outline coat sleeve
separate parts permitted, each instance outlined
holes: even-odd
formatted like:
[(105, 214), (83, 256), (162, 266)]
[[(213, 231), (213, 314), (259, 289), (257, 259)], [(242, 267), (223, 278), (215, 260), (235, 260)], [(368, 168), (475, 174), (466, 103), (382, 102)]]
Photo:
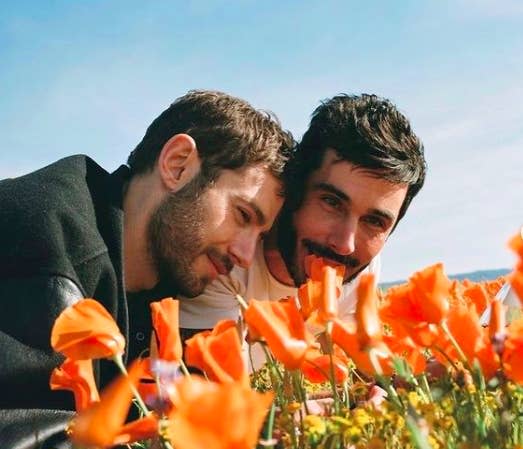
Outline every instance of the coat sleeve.
[(60, 438), (65, 442), (64, 428), (71, 416), (74, 407), (73, 394), (65, 391), (51, 391), (49, 385), (50, 372), (63, 361), (63, 357), (53, 351), (50, 345), (50, 333), (55, 319), (64, 308), (80, 299), (84, 296), (80, 288), (71, 280), (58, 276), (37, 276), (28, 278), (0, 279), (0, 410), (0, 441), (10, 441), (8, 447), (21, 448), (46, 447), (46, 440), (53, 441), (54, 447), (68, 447), (59, 445)]

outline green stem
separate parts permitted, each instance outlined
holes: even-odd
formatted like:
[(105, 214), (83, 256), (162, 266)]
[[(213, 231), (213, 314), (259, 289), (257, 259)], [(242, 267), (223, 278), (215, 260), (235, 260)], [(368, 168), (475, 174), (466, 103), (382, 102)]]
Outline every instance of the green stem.
[(235, 294), (235, 299), (237, 300), (240, 305), (244, 310), (248, 308), (248, 304), (247, 303), (241, 295), (237, 294), (236, 296)]
[(347, 381), (344, 381), (343, 386), (345, 397), (345, 404), (347, 409), (350, 409), (350, 395), (348, 383)]
[(183, 360), (180, 360), (180, 368), (182, 372), (185, 376), (190, 376), (190, 371), (189, 373), (188, 369)]
[(372, 347), (369, 351), (369, 359), (378, 378), (384, 384), (389, 395), (391, 399), (402, 412), (405, 408), (401, 399), (392, 385), (390, 381), (387, 377), (383, 375), (383, 371), (379, 362), (377, 359), (377, 353)]
[(432, 391), (431, 393), (430, 387), (428, 383), (428, 380), (425, 373), (424, 373), (419, 377), (421, 377), (422, 383), (425, 390), (426, 394), (431, 402), (433, 402)]
[[(445, 321), (441, 321), (440, 325), (442, 329), (457, 352), (464, 366), (468, 371), (471, 377), (474, 372), (461, 348), (453, 336), (448, 327)], [(471, 399), (476, 405), (480, 418), (481, 422), (485, 422), (485, 413), (484, 409), (482, 405), (481, 390), (478, 388), (476, 388), (474, 393), (470, 393), (466, 388), (468, 394)], [(485, 432), (481, 432), (482, 434)]]
[(441, 353), (454, 369), (456, 372), (460, 371), (458, 366), (455, 363), (448, 355), (443, 349), (438, 346), (434, 346), (434, 350), (435, 349), (440, 353)]
[(333, 354), (332, 328), (333, 324), (332, 321), (328, 321), (326, 325), (326, 329), (325, 336), (327, 344), (328, 351), (329, 357), (329, 379), (333, 395), (334, 402), (334, 406), (335, 414), (338, 415), (340, 414), (340, 399), (337, 391), (336, 384)]
[(440, 326), (451, 343), (452, 345), (456, 350), (464, 366), (469, 372), (473, 372), (470, 366), (466, 356), (450, 331), (447, 325), (446, 321), (443, 320), (440, 324)]
[[(273, 434), (274, 422), (276, 406), (274, 402), (273, 402), (270, 409), (268, 419), (265, 435), (265, 440), (268, 442), (273, 440)], [(274, 447), (274, 443), (270, 445), (263, 447)]]
[[(150, 413), (148, 409), (137, 390), (135, 386), (129, 381), (130, 388), (137, 402), (138, 406), (144, 415), (148, 415)], [(122, 354), (118, 354), (113, 357), (113, 360), (116, 364), (124, 376), (128, 377), (128, 373), (122, 359)]]
[(303, 380), (301, 376), (301, 372), (297, 370), (293, 370), (291, 374), (293, 381), (293, 385), (294, 389), (297, 393), (299, 400), (304, 406), (306, 414), (309, 414), (309, 410), (307, 404), (307, 395), (304, 387), (303, 386)]

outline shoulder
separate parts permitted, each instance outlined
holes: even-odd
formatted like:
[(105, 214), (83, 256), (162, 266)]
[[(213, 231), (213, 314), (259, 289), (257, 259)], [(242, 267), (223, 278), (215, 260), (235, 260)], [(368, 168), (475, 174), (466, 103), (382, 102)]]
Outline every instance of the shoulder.
[(2, 206), (0, 213), (0, 264), (3, 272), (12, 275), (24, 275), (31, 274), (35, 268), (40, 272), (47, 269), (56, 271), (60, 269), (59, 262), (66, 255), (72, 264), (100, 253), (105, 247), (97, 229), (97, 220), (90, 187), (87, 180), (89, 172), (103, 170), (95, 168), (95, 162), (84, 156), (70, 156), (41, 169), (18, 178), (4, 180), (0, 182), (0, 202)]

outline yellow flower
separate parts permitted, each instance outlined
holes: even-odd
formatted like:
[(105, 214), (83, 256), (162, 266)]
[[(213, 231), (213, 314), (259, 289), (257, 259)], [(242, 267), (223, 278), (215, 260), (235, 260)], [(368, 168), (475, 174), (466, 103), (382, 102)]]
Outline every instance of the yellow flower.
[(306, 431), (312, 434), (320, 434), (320, 435), (325, 433), (327, 429), (325, 422), (320, 416), (314, 415), (307, 415), (303, 420), (303, 424)]
[(355, 423), (358, 427), (362, 427), (366, 425), (371, 423), (373, 421), (371, 417), (365, 409), (361, 408), (356, 408), (353, 412), (353, 419)]
[(444, 416), (440, 422), (442, 428), (446, 429), (444, 430), (449, 430), (454, 427), (455, 427), (456, 424), (454, 418), (450, 416)]
[(433, 437), (429, 435), (427, 438), (429, 445), (432, 449), (439, 449), (441, 446), (440, 442)]
[(292, 402), (287, 405), (287, 410), (291, 413), (293, 413), (297, 411), (301, 408), (301, 404), (298, 402)]
[(476, 392), (476, 386), (472, 383), (468, 383), (466, 386), (467, 391), (471, 394), (477, 393)]
[(408, 399), (411, 405), (415, 408), (417, 408), (419, 404), (420, 400), (420, 397), (417, 392), (413, 391), (408, 393)]
[(356, 442), (361, 438), (362, 432), (361, 427), (357, 426), (349, 426), (344, 432), (344, 437), (348, 439), (350, 441), (355, 443)]

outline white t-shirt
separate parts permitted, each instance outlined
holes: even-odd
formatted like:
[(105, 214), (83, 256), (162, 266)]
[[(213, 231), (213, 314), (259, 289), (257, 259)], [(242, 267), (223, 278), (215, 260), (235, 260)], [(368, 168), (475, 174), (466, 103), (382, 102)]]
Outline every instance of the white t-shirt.
[[(179, 313), (180, 327), (191, 329), (212, 329), (218, 321), (225, 319), (237, 320), (239, 316), (239, 305), (235, 298), (237, 294), (243, 297), (247, 302), (251, 299), (264, 300), (278, 300), (285, 297), (297, 295), (297, 288), (283, 284), (273, 277), (267, 267), (263, 251), (263, 242), (260, 242), (257, 246), (253, 263), (249, 269), (235, 267), (230, 274), (220, 276), (208, 286), (202, 294), (194, 298), (180, 298)], [(339, 304), (339, 317), (344, 320), (350, 320), (355, 311), (356, 299), (356, 288), (359, 276), (351, 282), (344, 284), (342, 297)], [(362, 273), (373, 273), (378, 284), (380, 271), (380, 259), (378, 254)]]

